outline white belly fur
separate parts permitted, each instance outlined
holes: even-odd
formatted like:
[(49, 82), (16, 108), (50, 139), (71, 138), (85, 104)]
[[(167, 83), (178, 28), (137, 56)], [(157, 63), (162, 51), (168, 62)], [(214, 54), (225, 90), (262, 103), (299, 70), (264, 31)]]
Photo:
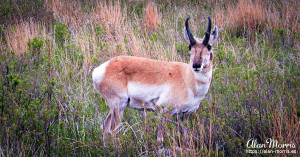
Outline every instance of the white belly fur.
[[(155, 106), (161, 107), (159, 106), (163, 105), (167, 108), (163, 109), (167, 112), (169, 104), (167, 103), (171, 101), (168, 100), (171, 88), (168, 84), (160, 85), (146, 85), (134, 82), (129, 82), (128, 85), (128, 96), (130, 99), (129, 107), (137, 109), (143, 109), (144, 107), (147, 109), (155, 110)], [(183, 103), (179, 101), (177, 102), (181, 104), (176, 104), (173, 109), (172, 107), (171, 114), (172, 114), (184, 112), (187, 113), (191, 113), (198, 109), (200, 104), (200, 100), (204, 97), (195, 97), (191, 90), (188, 90), (189, 94), (189, 102), (187, 102)], [(185, 92), (184, 89), (183, 92)], [(144, 104), (144, 106), (141, 105)]]
[(168, 103), (167, 102), (168, 94), (170, 90), (170, 86), (166, 84), (164, 85), (146, 85), (134, 82), (129, 82), (128, 85), (128, 97), (132, 100), (129, 105), (130, 107), (140, 109), (138, 108), (143, 108), (141, 103), (144, 103), (145, 107), (149, 109), (154, 109), (154, 105), (159, 106), (162, 104)]

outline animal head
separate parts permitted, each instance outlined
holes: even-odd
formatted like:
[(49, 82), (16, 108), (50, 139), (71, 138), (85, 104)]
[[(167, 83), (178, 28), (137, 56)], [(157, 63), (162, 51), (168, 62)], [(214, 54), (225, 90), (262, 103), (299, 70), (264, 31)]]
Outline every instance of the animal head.
[(185, 39), (188, 43), (191, 56), (190, 58), (191, 64), (192, 67), (195, 72), (200, 72), (205, 68), (211, 63), (212, 63), (213, 57), (213, 53), (211, 50), (212, 46), (216, 39), (218, 35), (218, 30), (217, 26), (214, 26), (213, 32), (211, 34), (211, 20), (208, 16), (208, 25), (207, 30), (204, 37), (201, 39), (195, 38), (192, 34), (189, 27), (188, 23), (189, 17), (188, 17), (185, 22), (184, 33), (184, 37)]

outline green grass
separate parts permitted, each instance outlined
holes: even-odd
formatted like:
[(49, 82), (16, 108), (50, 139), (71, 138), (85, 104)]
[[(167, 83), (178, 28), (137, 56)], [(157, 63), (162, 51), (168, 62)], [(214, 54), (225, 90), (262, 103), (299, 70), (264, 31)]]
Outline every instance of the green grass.
[[(127, 108), (124, 115), (118, 139), (112, 138), (107, 147), (103, 147), (102, 130), (101, 126), (109, 110), (107, 104), (94, 89), (92, 84), (91, 73), (94, 68), (115, 55), (137, 55), (162, 60), (168, 60), (189, 62), (188, 46), (184, 42), (182, 32), (184, 19), (190, 14), (194, 14), (191, 23), (191, 28), (194, 35), (202, 37), (206, 23), (206, 19), (218, 4), (207, 2), (190, 1), (186, 3), (179, 1), (172, 3), (161, 1), (156, 2), (161, 16), (161, 22), (156, 29), (148, 29), (143, 18), (147, 2), (121, 2), (121, 13), (119, 20), (125, 17), (125, 21), (118, 21), (113, 25), (106, 24), (112, 21), (84, 21), (79, 25), (62, 21), (68, 14), (55, 17), (50, 11), (34, 19), (36, 25), (46, 27), (47, 35), (39, 35), (27, 41), (28, 50), (24, 52), (18, 52), (10, 47), (8, 31), (15, 27), (17, 22), (21, 22), (17, 12), (24, 14), (24, 20), (50, 5), (43, 1), (38, 1), (28, 4), (20, 0), (15, 5), (7, 1), (0, 7), (6, 11), (2, 14), (0, 37), (0, 70), (0, 156), (138, 156), (145, 154), (152, 156), (160, 149), (156, 141), (156, 135), (161, 115), (150, 112), (142, 112)], [(281, 29), (255, 30), (248, 30), (246, 34), (240, 35), (229, 27), (223, 26), (220, 30), (219, 39), (213, 47), (214, 55), (213, 80), (208, 93), (202, 101), (198, 110), (187, 117), (188, 120), (182, 123), (174, 117), (164, 124), (166, 131), (163, 147), (171, 150), (181, 156), (212, 156), (219, 155), (231, 156), (250, 155), (245, 153), (247, 141), (252, 138), (262, 141), (272, 138), (284, 143), (297, 143), (299, 128), (299, 117), (300, 113), (299, 98), (299, 33)], [(83, 6), (81, 19), (86, 19), (85, 15), (90, 15), (91, 19), (96, 19), (93, 14), (92, 1), (83, 3), (70, 3), (69, 5)], [(186, 142), (182, 136), (179, 125), (187, 127), (189, 137)], [(46, 21), (48, 16), (56, 18), (55, 22)], [(27, 11), (28, 7), (36, 9), (33, 13)], [(180, 147), (183, 151), (176, 151), (175, 147)], [(213, 21), (217, 26), (219, 21)], [(279, 9), (285, 5), (278, 5)], [(41, 24), (48, 23), (47, 27)], [(115, 3), (112, 7), (119, 6)]]

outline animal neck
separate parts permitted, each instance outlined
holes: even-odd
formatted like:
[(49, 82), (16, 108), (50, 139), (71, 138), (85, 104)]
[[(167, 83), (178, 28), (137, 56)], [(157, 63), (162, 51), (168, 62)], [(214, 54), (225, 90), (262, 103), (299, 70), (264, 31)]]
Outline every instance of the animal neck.
[(190, 67), (190, 71), (192, 71), (192, 77), (194, 78), (195, 86), (195, 95), (200, 96), (201, 98), (205, 96), (208, 91), (212, 78), (212, 65), (208, 65), (200, 72), (201, 71), (196, 72), (191, 68)]
[(196, 84), (201, 85), (207, 85), (207, 84), (209, 85), (211, 81), (212, 77), (212, 67), (206, 67), (208, 68), (204, 68), (201, 72), (196, 72), (193, 70), (192, 69), (196, 82)]

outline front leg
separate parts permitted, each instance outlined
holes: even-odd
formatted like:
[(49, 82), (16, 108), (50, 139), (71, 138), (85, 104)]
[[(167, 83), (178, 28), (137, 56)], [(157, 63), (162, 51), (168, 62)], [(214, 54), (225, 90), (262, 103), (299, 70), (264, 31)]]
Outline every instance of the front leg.
[(167, 113), (161, 114), (163, 116), (161, 116), (159, 124), (157, 130), (158, 130), (157, 133), (157, 142), (158, 146), (161, 146), (163, 141), (164, 141), (165, 127), (163, 126), (167, 126), (167, 122), (169, 118), (170, 120), (171, 115), (170, 112), (165, 112)]
[(160, 120), (159, 125), (157, 129), (158, 130), (157, 133), (157, 143), (159, 146), (163, 144), (162, 143), (164, 139), (164, 135), (165, 129), (162, 124), (162, 120), (161, 122)]
[(188, 119), (189, 119), (189, 116), (191, 116), (184, 113), (183, 114), (180, 119), (180, 123), (182, 123), (178, 126), (181, 128), (179, 128), (181, 133), (183, 137), (183, 142), (187, 147), (188, 143), (188, 137), (189, 139), (188, 134), (188, 129), (184, 126), (184, 122)]

